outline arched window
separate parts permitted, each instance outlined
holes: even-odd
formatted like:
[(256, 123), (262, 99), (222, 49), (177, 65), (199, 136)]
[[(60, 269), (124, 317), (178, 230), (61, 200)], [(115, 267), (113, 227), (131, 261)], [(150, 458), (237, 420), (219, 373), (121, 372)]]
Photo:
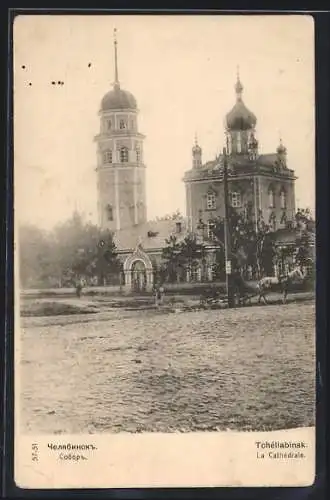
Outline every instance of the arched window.
[(284, 190), (282, 190), (280, 194), (280, 197), (281, 209), (285, 209), (286, 207), (286, 194)]
[(207, 209), (210, 210), (216, 209), (216, 197), (214, 193), (213, 192), (209, 192), (208, 194), (207, 192)]
[(241, 132), (237, 132), (237, 153), (241, 153), (242, 149), (241, 136)]
[(275, 194), (273, 188), (270, 188), (268, 191), (269, 208), (274, 208), (275, 206)]
[(207, 237), (208, 239), (213, 241), (215, 238), (214, 229), (215, 231), (215, 223), (213, 221), (209, 220), (207, 223)]
[(120, 150), (120, 162), (123, 163), (128, 162), (128, 148), (124, 147), (121, 147)]
[(113, 209), (111, 205), (107, 205), (106, 208), (107, 220), (109, 221), (113, 221)]
[(231, 195), (231, 206), (235, 208), (238, 208), (242, 206), (241, 193), (239, 192), (232, 192)]
[(113, 157), (112, 150), (105, 150), (103, 154), (103, 163), (107, 164), (112, 163)]
[(124, 119), (120, 119), (119, 126), (120, 129), (122, 130), (127, 128), (127, 124), (125, 120)]

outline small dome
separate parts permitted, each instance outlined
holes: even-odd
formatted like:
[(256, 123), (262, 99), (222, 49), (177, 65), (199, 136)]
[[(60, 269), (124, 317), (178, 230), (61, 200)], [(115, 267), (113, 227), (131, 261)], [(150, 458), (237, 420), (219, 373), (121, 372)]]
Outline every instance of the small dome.
[(278, 146), (276, 152), (277, 150), (277, 154), (281, 155), (282, 154), (286, 154), (287, 150), (285, 146), (283, 145), (282, 140), (280, 140), (280, 144)]
[(229, 130), (249, 130), (255, 128), (257, 120), (255, 115), (246, 107), (242, 100), (238, 100), (230, 112), (226, 116), (226, 125)]
[(258, 145), (258, 141), (253, 133), (250, 135), (249, 142), (249, 146), (252, 147), (257, 147)]
[(129, 92), (120, 88), (119, 86), (115, 86), (113, 90), (109, 91), (103, 98), (101, 102), (101, 110), (105, 111), (119, 109), (130, 109), (137, 110), (137, 103), (135, 97)]
[(200, 154), (202, 153), (202, 149), (199, 145), (198, 143), (197, 134), (195, 134), (194, 145), (192, 149), (192, 153), (195, 154)]
[(193, 146), (192, 150), (193, 154), (198, 154), (202, 152), (202, 151), (201, 147), (197, 144)]

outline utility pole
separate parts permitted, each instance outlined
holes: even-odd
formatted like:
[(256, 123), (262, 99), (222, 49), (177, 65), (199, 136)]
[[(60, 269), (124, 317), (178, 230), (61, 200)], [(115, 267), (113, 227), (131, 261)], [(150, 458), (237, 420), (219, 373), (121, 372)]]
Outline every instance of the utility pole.
[(224, 227), (225, 249), (225, 258), (226, 280), (226, 290), (227, 294), (228, 306), (230, 308), (234, 307), (235, 305), (233, 290), (232, 276), (231, 257), (231, 233), (229, 219), (228, 208), (229, 204), (228, 187), (228, 161), (226, 148), (223, 148), (223, 163), (224, 167), (223, 171), (224, 175), (223, 177), (224, 191)]

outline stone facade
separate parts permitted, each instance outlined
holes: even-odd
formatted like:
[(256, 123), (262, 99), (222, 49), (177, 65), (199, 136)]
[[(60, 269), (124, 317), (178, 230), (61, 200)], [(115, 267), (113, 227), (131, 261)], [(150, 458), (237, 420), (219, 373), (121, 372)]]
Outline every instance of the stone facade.
[[(206, 256), (199, 268), (183, 276), (178, 276), (178, 280), (191, 281), (214, 281), (214, 267), (217, 249), (212, 240), (212, 219), (224, 216), (223, 156), (219, 155), (213, 160), (203, 163), (202, 150), (196, 138), (192, 151), (192, 168), (183, 175), (186, 191), (186, 217), (173, 220), (147, 221), (145, 166), (143, 160), (143, 142), (145, 137), (138, 131), (138, 111), (135, 97), (128, 91), (121, 89), (118, 78), (117, 61), (117, 43), (115, 40), (115, 81), (113, 89), (102, 98), (100, 113), (100, 132), (95, 138), (97, 146), (97, 178), (99, 223), (102, 228), (112, 230), (122, 265), (121, 281), (127, 291), (136, 290), (151, 290), (154, 285), (161, 262), (162, 251), (171, 235), (175, 235), (179, 240), (193, 232), (206, 247)], [(225, 120), (226, 146), (226, 155), (228, 159), (228, 182), (230, 202), (237, 211), (250, 210), (256, 222), (261, 217), (275, 231), (282, 228), (289, 228), (293, 222), (295, 213), (294, 171), (288, 168), (286, 150), (281, 141), (275, 153), (259, 155), (255, 129), (258, 118), (245, 106), (242, 98), (243, 86), (238, 75), (235, 87), (236, 103), (227, 115)]]
[(99, 134), (94, 138), (97, 145), (97, 168), (98, 214), (99, 224), (102, 228), (116, 231), (146, 222), (146, 190), (145, 167), (143, 159), (143, 141), (145, 137), (138, 131), (138, 111), (136, 101), (133, 95), (121, 88), (118, 78), (117, 61), (117, 44), (115, 41), (115, 79), (114, 88), (103, 97), (99, 113), (100, 119), (100, 127)]
[[(250, 208), (256, 221), (260, 217), (275, 230), (285, 227), (293, 222), (295, 213), (295, 198), (294, 185), (296, 178), (293, 170), (288, 169), (286, 155), (286, 150), (281, 141), (275, 153), (259, 155), (255, 128), (257, 120), (254, 114), (247, 109), (242, 99), (243, 87), (238, 77), (235, 87), (236, 95), (236, 103), (226, 117), (226, 127), (225, 132), (227, 137), (226, 154), (228, 161), (228, 175), (229, 201), (236, 210), (241, 211)], [(202, 163), (202, 149), (196, 140), (192, 152), (192, 168), (184, 174), (184, 180), (186, 187), (186, 199), (187, 215), (190, 221), (191, 228), (194, 232), (202, 222), (206, 227), (212, 219), (224, 216), (223, 163), (223, 155), (219, 155), (212, 161)]]

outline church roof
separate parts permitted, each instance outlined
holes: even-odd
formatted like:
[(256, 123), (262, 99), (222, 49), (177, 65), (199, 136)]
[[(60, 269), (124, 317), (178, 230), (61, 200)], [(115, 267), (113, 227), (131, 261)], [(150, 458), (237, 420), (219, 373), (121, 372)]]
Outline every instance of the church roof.
[[(262, 154), (255, 160), (250, 160), (247, 155), (232, 155), (229, 159), (229, 168), (232, 168), (235, 174), (253, 173), (258, 166), (263, 170), (269, 171), (270, 174), (274, 174), (274, 168), (277, 165), (278, 157), (276, 153), (271, 153), (269, 154)], [(197, 169), (193, 168), (185, 173), (185, 178), (195, 177), (196, 178), (203, 178), (209, 174), (216, 174), (216, 172), (222, 170), (223, 162), (222, 155), (220, 155), (213, 160), (208, 161), (202, 165)], [(291, 170), (285, 167), (280, 173), (292, 176), (295, 173)]]
[(247, 108), (242, 100), (238, 100), (234, 106), (231, 110), (226, 116), (226, 125), (229, 130), (249, 130), (254, 128), (256, 124), (257, 120), (255, 115)]
[[(289, 245), (294, 244), (301, 233), (297, 226), (292, 228), (283, 228), (279, 229), (274, 233), (275, 241), (278, 245)], [(309, 230), (307, 234), (308, 234), (308, 239), (311, 246), (315, 246), (315, 230)]]
[(104, 111), (122, 109), (128, 109), (137, 110), (137, 103), (135, 97), (128, 91), (121, 88), (118, 73), (118, 68), (117, 39), (116, 34), (117, 30), (114, 28), (114, 46), (115, 78), (114, 85), (113, 89), (106, 93), (101, 102), (101, 110)]
[[(119, 251), (131, 251), (135, 249), (138, 244), (140, 244), (144, 250), (152, 250), (161, 249), (166, 246), (166, 240), (172, 235), (176, 236), (178, 240), (184, 239), (188, 234), (187, 220), (183, 218), (171, 220), (161, 220), (149, 221), (144, 224), (137, 225), (130, 228), (120, 230), (115, 233), (114, 238), (115, 243)], [(181, 224), (181, 232), (178, 233), (177, 224)]]
[(226, 116), (226, 125), (228, 130), (235, 130), (239, 131), (255, 129), (254, 128), (256, 124), (257, 120), (256, 116), (246, 107), (242, 99), (243, 86), (241, 82), (238, 73), (237, 76), (237, 81), (235, 85), (236, 98), (236, 102), (232, 109)]
[(266, 166), (273, 166), (276, 162), (278, 159), (278, 157), (276, 153), (271, 153), (269, 154), (262, 154), (258, 157), (257, 162), (259, 164)]
[(103, 98), (101, 102), (101, 109), (104, 111), (120, 109), (128, 109), (137, 110), (137, 103), (135, 97), (128, 91), (122, 89), (118, 86), (115, 86), (113, 90), (109, 91)]

